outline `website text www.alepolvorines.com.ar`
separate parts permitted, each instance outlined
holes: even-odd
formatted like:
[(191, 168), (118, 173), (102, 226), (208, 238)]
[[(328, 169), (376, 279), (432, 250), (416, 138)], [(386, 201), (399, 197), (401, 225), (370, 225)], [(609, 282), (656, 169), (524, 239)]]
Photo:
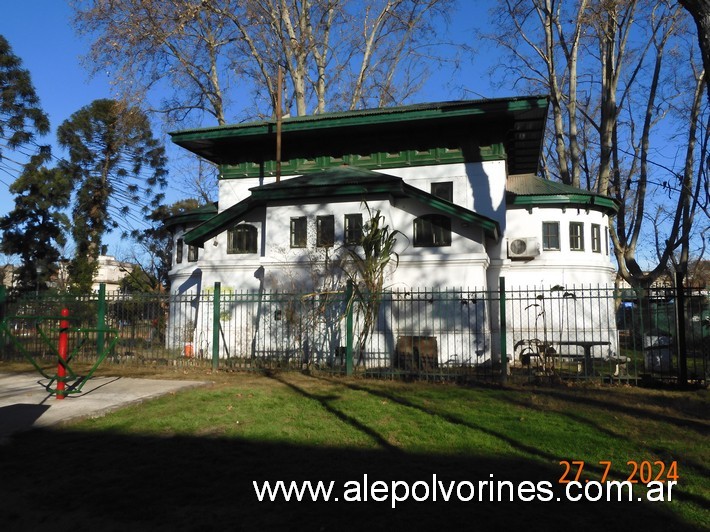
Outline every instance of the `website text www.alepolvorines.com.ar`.
[(676, 481), (652, 481), (644, 485), (626, 481), (573, 481), (558, 485), (564, 487), (559, 494), (555, 492), (555, 483), (548, 481), (529, 481), (513, 482), (505, 480), (495, 480), (493, 474), (486, 480), (442, 481), (434, 473), (431, 479), (411, 482), (400, 480), (385, 481), (371, 479), (365, 473), (362, 478), (339, 483), (335, 481), (253, 481), (255, 496), (259, 502), (347, 502), (351, 503), (366, 502), (389, 503), (393, 509), (400, 503), (408, 501), (423, 502), (553, 502), (558, 501), (581, 502), (620, 502), (627, 501), (670, 502)]

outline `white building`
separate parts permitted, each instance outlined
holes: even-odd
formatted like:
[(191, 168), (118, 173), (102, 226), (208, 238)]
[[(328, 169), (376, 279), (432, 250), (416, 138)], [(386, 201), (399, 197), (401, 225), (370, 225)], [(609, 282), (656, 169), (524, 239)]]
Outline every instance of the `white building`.
[[(608, 217), (616, 211), (616, 204), (609, 198), (536, 177), (547, 115), (547, 99), (541, 96), (487, 100), (450, 102), (289, 118), (283, 121), (281, 176), (277, 181), (275, 121), (266, 121), (173, 133), (173, 142), (220, 166), (219, 207), (210, 206), (166, 221), (174, 233), (172, 289), (175, 294), (195, 295), (219, 282), (223, 291), (258, 290), (325, 290), (344, 283), (335, 266), (345, 247), (358, 239), (370, 213), (379, 211), (389, 226), (401, 232), (396, 248), (400, 261), (386, 283), (395, 290), (457, 288), (496, 291), (503, 276), (508, 287), (538, 287), (542, 292), (558, 287), (609, 285), (615, 271), (609, 256)], [(490, 331), (498, 327), (490, 312), (474, 313), (475, 326)], [(495, 341), (485, 341), (486, 359), (495, 354)]]

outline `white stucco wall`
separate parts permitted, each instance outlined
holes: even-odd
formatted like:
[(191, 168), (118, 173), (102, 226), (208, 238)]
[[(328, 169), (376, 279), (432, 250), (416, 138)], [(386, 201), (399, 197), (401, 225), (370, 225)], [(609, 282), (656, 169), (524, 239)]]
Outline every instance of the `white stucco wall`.
[[(558, 207), (535, 207), (530, 210), (522, 208), (509, 209), (507, 216), (507, 231), (505, 237), (495, 251), (492, 259), (500, 267), (500, 275), (505, 276), (507, 286), (512, 287), (584, 286), (613, 285), (614, 266), (611, 261), (608, 234), (608, 217), (604, 212), (575, 208), (562, 209)], [(518, 238), (533, 238), (540, 244), (540, 254), (529, 259), (508, 259), (508, 243)], [(543, 250), (543, 226), (544, 222), (559, 222), (560, 250)], [(584, 251), (570, 250), (569, 228), (571, 222), (583, 222)], [(592, 252), (592, 224), (600, 226), (601, 242), (601, 252)], [(494, 270), (490, 273), (497, 276), (498, 272)]]

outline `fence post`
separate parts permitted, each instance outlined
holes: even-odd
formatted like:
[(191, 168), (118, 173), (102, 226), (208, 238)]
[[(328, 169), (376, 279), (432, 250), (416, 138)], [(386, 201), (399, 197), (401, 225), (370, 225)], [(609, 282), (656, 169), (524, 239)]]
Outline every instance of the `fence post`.
[(675, 300), (676, 322), (676, 336), (679, 370), (678, 377), (680, 387), (684, 388), (687, 384), (687, 347), (685, 331), (686, 324), (685, 319), (685, 301), (684, 276), (682, 272), (676, 272), (676, 296)]
[(499, 279), (499, 318), (500, 322), (499, 326), (500, 336), (501, 364), (501, 381), (504, 385), (507, 381), (508, 362), (507, 359), (507, 334), (506, 321), (507, 323), (506, 310), (505, 277), (501, 276)]
[(63, 400), (66, 395), (66, 366), (68, 355), (68, 331), (70, 324), (67, 318), (69, 317), (69, 310), (65, 307), (61, 312), (60, 329), (58, 343), (58, 361), (56, 383), (56, 400)]
[(352, 302), (353, 292), (353, 285), (351, 280), (347, 281), (345, 296), (346, 300), (346, 375), (350, 376), (353, 372), (353, 306)]
[(97, 322), (97, 356), (100, 356), (103, 352), (105, 344), (105, 333), (104, 335), (106, 312), (106, 286), (104, 282), (99, 285), (98, 299)]
[(218, 370), (220, 333), (220, 303), (221, 282), (214, 282), (213, 314), (212, 341), (212, 370)]

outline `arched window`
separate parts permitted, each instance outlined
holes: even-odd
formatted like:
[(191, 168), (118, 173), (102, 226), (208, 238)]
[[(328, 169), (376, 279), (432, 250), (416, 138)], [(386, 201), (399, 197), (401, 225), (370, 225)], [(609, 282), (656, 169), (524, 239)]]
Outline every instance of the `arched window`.
[(228, 239), (227, 254), (238, 254), (257, 253), (258, 249), (258, 245), (257, 241), (258, 233), (257, 228), (248, 224), (239, 224), (228, 231)]
[(414, 236), (413, 241), (415, 247), (430, 247), (451, 246), (451, 222), (449, 218), (443, 215), (431, 214), (419, 217), (414, 220)]

